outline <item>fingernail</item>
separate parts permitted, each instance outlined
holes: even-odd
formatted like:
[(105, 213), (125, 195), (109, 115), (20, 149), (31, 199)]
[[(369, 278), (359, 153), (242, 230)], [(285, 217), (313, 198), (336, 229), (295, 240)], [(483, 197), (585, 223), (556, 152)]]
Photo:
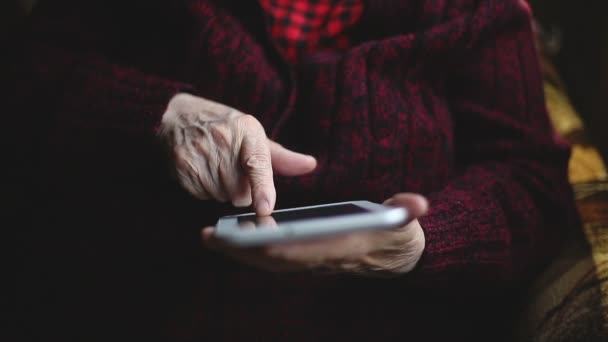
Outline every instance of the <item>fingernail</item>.
[(266, 215), (271, 213), (271, 210), (269, 202), (266, 200), (261, 200), (260, 202), (256, 203), (256, 211), (258, 214), (262, 214)]

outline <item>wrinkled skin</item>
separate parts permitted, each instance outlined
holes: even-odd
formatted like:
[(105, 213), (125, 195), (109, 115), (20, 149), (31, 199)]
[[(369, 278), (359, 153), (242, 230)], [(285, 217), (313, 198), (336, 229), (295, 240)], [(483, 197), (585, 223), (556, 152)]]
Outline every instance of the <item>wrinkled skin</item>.
[[(276, 196), (272, 174), (295, 176), (305, 175), (316, 168), (316, 160), (312, 157), (291, 151), (268, 139), (262, 126), (255, 117), (240, 112), (228, 106), (187, 94), (178, 94), (171, 100), (163, 117), (159, 135), (169, 151), (174, 164), (176, 177), (185, 190), (200, 199), (229, 202), (238, 207), (253, 205), (258, 216), (268, 216), (274, 208)], [(426, 199), (417, 194), (401, 193), (387, 200), (384, 204), (408, 208), (411, 221), (404, 226), (389, 230), (360, 232), (322, 239), (265, 246), (260, 248), (242, 248), (229, 245), (215, 238), (213, 226), (203, 229), (203, 242), (208, 246), (240, 261), (270, 271), (300, 271), (307, 270), (329, 272), (342, 272), (385, 277), (407, 273), (414, 268), (424, 250), (425, 242), (424, 232), (417, 219), (426, 213), (428, 206)]]

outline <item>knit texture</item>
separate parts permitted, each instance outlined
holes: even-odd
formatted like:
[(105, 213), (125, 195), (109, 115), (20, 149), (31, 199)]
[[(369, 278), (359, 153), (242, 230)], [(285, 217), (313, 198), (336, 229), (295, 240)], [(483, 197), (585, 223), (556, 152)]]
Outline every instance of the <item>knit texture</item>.
[[(32, 265), (48, 262), (49, 276), (90, 274), (90, 284), (104, 284), (104, 290), (130, 287), (145, 309), (167, 289), (145, 291), (141, 289), (189, 283), (174, 274), (180, 266), (201, 274), (208, 298), (196, 308), (212, 307), (220, 310), (197, 315), (196, 329), (225, 336), (247, 336), (248, 328), (232, 329), (226, 322), (236, 322), (253, 329), (269, 317), (280, 317), (283, 324), (267, 331), (291, 340), (323, 332), (323, 323), (359, 331), (372, 328), (371, 318), (403, 303), (405, 291), (409, 283), (437, 294), (467, 290), (469, 294), (509, 288), (530, 278), (557, 250), (562, 232), (574, 221), (573, 206), (566, 171), (569, 149), (553, 132), (547, 116), (528, 7), (521, 0), (370, 0), (349, 37), (351, 46), (348, 50), (313, 50), (292, 66), (274, 49), (262, 8), (256, 2), (197, 0), (129, 2), (63, 0), (43, 3), (31, 17), (10, 97), (22, 126), (38, 123), (35, 137), (26, 141), (40, 157), (33, 176), (24, 180), (38, 207), (35, 217), (43, 228), (35, 236), (49, 253)], [(270, 137), (291, 148), (317, 156), (319, 167), (312, 175), (298, 178), (276, 177), (278, 207), (363, 199), (380, 202), (401, 191), (421, 193), (429, 197), (431, 212), (420, 220), (426, 236), (426, 250), (414, 273), (399, 279), (348, 289), (355, 280), (329, 282), (322, 292), (326, 295), (336, 289), (355, 295), (367, 324), (352, 326), (349, 296), (338, 305), (326, 297), (316, 297), (315, 284), (325, 281), (298, 278), (282, 288), (283, 277), (216, 264), (226, 262), (203, 251), (202, 264), (191, 260), (200, 248), (199, 229), (232, 209), (187, 197), (165, 172), (155, 132), (170, 97), (182, 90), (232, 106), (259, 119)], [(385, 324), (380, 337), (403, 336), (403, 317), (377, 318), (373, 322)], [(230, 291), (242, 287), (273, 292), (273, 296), (254, 298)], [(102, 307), (109, 304), (99, 292), (85, 292), (84, 297)], [(162, 275), (149, 282), (140, 280), (145, 269)], [(135, 316), (125, 305), (113, 315)], [(76, 290), (57, 287), (58, 293), (73, 297)], [(124, 270), (119, 277), (101, 277), (117, 269)], [(154, 326), (152, 319), (143, 320), (142, 331)], [(318, 329), (305, 328), (317, 316)], [(98, 263), (77, 264), (96, 256)], [(56, 251), (54, 242), (68, 247)], [(217, 298), (234, 298), (226, 303)]]

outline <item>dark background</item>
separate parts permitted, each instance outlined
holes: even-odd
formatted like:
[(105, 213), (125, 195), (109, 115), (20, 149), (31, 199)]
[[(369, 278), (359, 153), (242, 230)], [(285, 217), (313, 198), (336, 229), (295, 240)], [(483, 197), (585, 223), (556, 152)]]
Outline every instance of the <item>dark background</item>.
[(594, 143), (600, 147), (605, 160), (608, 160), (608, 139), (607, 135), (608, 123), (608, 11), (605, 0), (584, 1), (578, 2), (558, 0), (530, 0), (538, 20), (548, 29), (554, 27), (561, 31), (561, 51), (553, 58), (567, 86), (569, 95), (583, 118)]

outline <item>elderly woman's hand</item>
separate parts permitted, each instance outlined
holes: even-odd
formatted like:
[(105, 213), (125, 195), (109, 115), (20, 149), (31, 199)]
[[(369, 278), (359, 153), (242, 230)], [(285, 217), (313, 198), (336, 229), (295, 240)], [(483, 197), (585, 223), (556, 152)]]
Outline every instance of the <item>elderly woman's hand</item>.
[(200, 199), (212, 199), (223, 202), (230, 201), (236, 206), (249, 206), (253, 202), (257, 215), (269, 215), (274, 207), (276, 196), (273, 180), (273, 169), (276, 173), (288, 176), (302, 175), (312, 171), (316, 166), (316, 160), (312, 157), (290, 151), (268, 139), (262, 126), (254, 116), (244, 114), (228, 106), (187, 94), (177, 94), (170, 102), (162, 120), (159, 135), (166, 144), (174, 162), (178, 181), (189, 192)]
[(409, 272), (415, 267), (425, 247), (425, 240), (424, 233), (417, 219), (426, 213), (428, 206), (426, 199), (419, 195), (405, 193), (396, 195), (384, 203), (389, 205), (406, 207), (414, 219), (404, 226), (390, 230), (359, 232), (331, 238), (300, 242), (272, 245), (259, 248), (242, 248), (229, 245), (215, 238), (213, 233), (214, 228), (210, 227), (203, 229), (203, 240), (210, 247), (228, 255), (242, 262), (270, 271), (299, 271), (306, 270), (341, 273), (341, 272), (382, 277), (393, 276)]

